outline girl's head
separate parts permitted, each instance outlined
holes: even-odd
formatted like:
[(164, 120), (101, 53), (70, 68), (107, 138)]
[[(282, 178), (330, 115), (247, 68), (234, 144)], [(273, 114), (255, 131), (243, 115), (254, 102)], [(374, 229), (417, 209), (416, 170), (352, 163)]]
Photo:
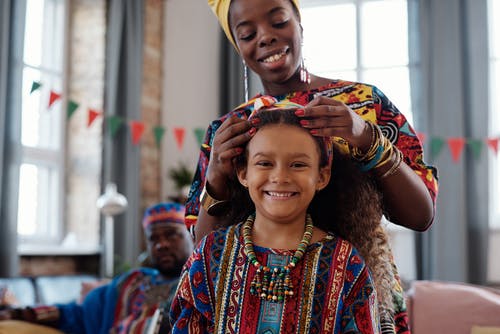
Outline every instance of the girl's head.
[(300, 63), (302, 58), (301, 47), (303, 39), (297, 0), (208, 0), (209, 4), (216, 15), (229, 40), (235, 47), (245, 62), (261, 79), (265, 89), (268, 84), (282, 84), (297, 76)]
[(314, 137), (306, 130), (300, 126), (299, 119), (294, 113), (296, 109), (287, 109), (274, 108), (262, 111), (257, 114), (260, 120), (257, 132), (247, 144), (245, 152), (237, 161), (236, 167), (238, 180), (247, 190), (250, 198), (254, 204), (257, 215), (276, 222), (288, 222), (297, 221), (304, 222), (307, 209), (315, 194), (328, 184), (330, 177), (330, 169), (326, 149), (325, 141), (318, 137)]

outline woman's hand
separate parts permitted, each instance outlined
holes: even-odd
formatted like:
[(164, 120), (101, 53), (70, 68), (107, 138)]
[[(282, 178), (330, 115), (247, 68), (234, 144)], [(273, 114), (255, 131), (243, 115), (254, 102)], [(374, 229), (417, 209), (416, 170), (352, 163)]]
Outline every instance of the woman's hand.
[(235, 174), (232, 159), (243, 152), (242, 145), (246, 143), (255, 133), (256, 129), (251, 127), (249, 121), (233, 116), (224, 121), (215, 134), (211, 150), (211, 154), (206, 176), (206, 182), (209, 184), (210, 192), (215, 198), (222, 200), (229, 197), (226, 181)]
[(316, 98), (306, 105), (302, 114), (300, 111), (296, 114), (301, 117), (308, 118), (300, 121), (303, 127), (309, 129), (314, 136), (322, 136), (329, 137), (334, 136), (343, 138), (352, 146), (356, 147), (365, 152), (370, 146), (372, 136), (370, 128), (362, 118), (342, 102), (327, 97), (321, 96)]

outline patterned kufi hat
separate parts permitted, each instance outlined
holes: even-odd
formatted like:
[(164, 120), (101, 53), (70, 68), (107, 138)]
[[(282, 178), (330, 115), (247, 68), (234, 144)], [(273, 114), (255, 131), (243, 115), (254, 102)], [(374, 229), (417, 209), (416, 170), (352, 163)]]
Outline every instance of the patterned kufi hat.
[(154, 224), (165, 223), (173, 223), (184, 224), (185, 206), (178, 203), (169, 202), (163, 203), (156, 204), (146, 209), (142, 222), (142, 225), (145, 230), (150, 227)]
[[(220, 24), (228, 39), (238, 51), (236, 43), (233, 38), (229, 24), (229, 9), (231, 0), (208, 0), (208, 4), (214, 13), (217, 17)], [(299, 0), (290, 0), (297, 9), (299, 9)]]

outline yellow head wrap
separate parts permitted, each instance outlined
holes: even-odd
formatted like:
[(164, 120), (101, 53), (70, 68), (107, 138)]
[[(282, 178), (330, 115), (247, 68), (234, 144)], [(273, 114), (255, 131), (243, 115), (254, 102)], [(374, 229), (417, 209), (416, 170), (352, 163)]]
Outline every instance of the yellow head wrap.
[[(228, 39), (238, 51), (236, 43), (232, 37), (231, 30), (229, 24), (229, 9), (231, 0), (208, 0), (208, 4), (214, 13), (217, 17), (221, 26), (225, 33)], [(299, 7), (299, 0), (290, 0), (295, 6), (298, 11)]]

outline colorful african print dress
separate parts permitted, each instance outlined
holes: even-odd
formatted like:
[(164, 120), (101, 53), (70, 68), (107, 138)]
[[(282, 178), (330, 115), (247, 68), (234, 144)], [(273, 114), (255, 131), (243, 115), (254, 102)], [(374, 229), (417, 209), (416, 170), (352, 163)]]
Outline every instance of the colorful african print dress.
[[(380, 90), (374, 86), (360, 83), (336, 80), (321, 88), (279, 96), (275, 96), (279, 101), (286, 100), (300, 104), (305, 105), (318, 96), (326, 96), (344, 103), (364, 119), (372, 122), (380, 127), (383, 133), (404, 155), (404, 160), (424, 182), (434, 203), (434, 208), (438, 189), (437, 172), (434, 167), (426, 165), (423, 159), (423, 150), (422, 145), (417, 135), (404, 116)], [(246, 119), (253, 110), (253, 101), (262, 95), (257, 95), (255, 98), (237, 108), (219, 119), (212, 122), (208, 128), (200, 154), (197, 168), (186, 205), (186, 226), (193, 233), (200, 207), (199, 198), (205, 182), (206, 171), (209, 160), (211, 147), (216, 130), (228, 117), (235, 116)], [(396, 313), (394, 317), (396, 333), (401, 334), (410, 334), (402, 286), (398, 283), (393, 290)], [(399, 283), (399, 278), (396, 267), (393, 262), (394, 268), (394, 273)], [(343, 149), (347, 154), (347, 146)]]
[[(294, 295), (286, 297), (283, 303), (264, 300), (250, 291), (251, 282), (257, 270), (249, 261), (244, 249), (243, 237), (240, 230), (242, 223), (225, 229), (219, 229), (204, 238), (185, 266), (171, 310), (172, 333), (250, 333), (254, 334), (289, 333), (380, 333), (375, 288), (364, 261), (350, 243), (330, 234), (319, 242), (309, 245), (304, 256), (290, 272)], [(254, 246), (255, 252), (260, 263), (265, 263), (271, 267), (283, 266), (287, 264), (294, 251), (284, 251)]]
[[(91, 291), (81, 305), (74, 303), (62, 305), (57, 305), (60, 313), (58, 328), (67, 333), (84, 334), (104, 334), (145, 333), (151, 324), (151, 319), (157, 308), (165, 309), (167, 314), (178, 283), (178, 279), (165, 279), (156, 269), (148, 268), (140, 268), (129, 272), (114, 279), (108, 284), (97, 288)], [(169, 325), (168, 319), (165, 324)]]

